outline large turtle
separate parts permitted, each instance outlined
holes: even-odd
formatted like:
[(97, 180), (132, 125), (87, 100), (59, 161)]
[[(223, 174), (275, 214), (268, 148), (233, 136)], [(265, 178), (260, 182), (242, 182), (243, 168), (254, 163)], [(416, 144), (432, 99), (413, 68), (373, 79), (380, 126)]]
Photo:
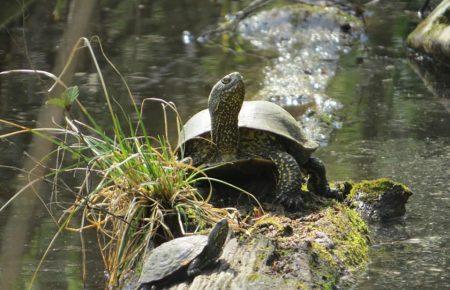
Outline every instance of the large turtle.
[(197, 275), (203, 270), (214, 263), (220, 256), (227, 237), (229, 228), (227, 219), (221, 219), (214, 227), (208, 236), (202, 235), (195, 235), (178, 238), (162, 244), (150, 252), (145, 259), (143, 268), (138, 282), (140, 289), (150, 289), (189, 277), (193, 277)]
[(202, 111), (193, 116), (184, 126), (177, 146), (184, 157), (191, 157), (194, 165), (216, 166), (221, 163), (240, 162), (247, 160), (269, 160), (277, 167), (276, 200), (289, 208), (298, 209), (303, 206), (303, 200), (301, 196), (302, 171), (309, 176), (308, 181), (308, 189), (313, 192), (328, 197), (337, 197), (337, 192), (330, 190), (326, 177), (325, 167), (320, 160), (310, 156), (318, 147), (318, 143), (307, 139), (297, 121), (286, 111), (276, 104), (266, 101), (244, 101), (245, 89), (243, 78), (240, 73), (234, 72), (227, 75), (217, 82), (212, 89), (208, 101), (208, 109)]

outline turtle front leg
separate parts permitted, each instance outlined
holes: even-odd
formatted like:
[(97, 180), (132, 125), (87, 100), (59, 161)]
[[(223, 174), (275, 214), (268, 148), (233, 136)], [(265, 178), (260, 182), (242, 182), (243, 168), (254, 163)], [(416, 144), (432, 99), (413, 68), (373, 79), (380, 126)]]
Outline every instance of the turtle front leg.
[(215, 260), (208, 256), (200, 254), (200, 255), (191, 262), (188, 267), (187, 272), (188, 277), (194, 277), (200, 274), (203, 270), (209, 266), (214, 264)]
[(197, 257), (190, 263), (188, 267), (187, 272), (188, 277), (194, 277), (199, 274), (202, 270), (202, 260)]
[(310, 157), (306, 163), (302, 167), (306, 172), (309, 176), (308, 182), (307, 187), (308, 185), (308, 190), (312, 192), (325, 197), (332, 198), (341, 199), (341, 197), (338, 192), (338, 191), (330, 189), (326, 176), (326, 171), (325, 167), (323, 163), (320, 159), (314, 157)]
[(286, 207), (292, 209), (300, 209), (305, 205), (301, 195), (302, 176), (300, 168), (294, 157), (288, 153), (283, 151), (272, 151), (264, 154), (266, 158), (268, 158), (275, 164), (277, 171), (276, 194), (276, 200)]
[(206, 164), (214, 160), (217, 154), (217, 148), (208, 140), (204, 138), (198, 138), (193, 140), (187, 145), (185, 146), (182, 158), (184, 158), (179, 161), (188, 165), (198, 166), (202, 164)]

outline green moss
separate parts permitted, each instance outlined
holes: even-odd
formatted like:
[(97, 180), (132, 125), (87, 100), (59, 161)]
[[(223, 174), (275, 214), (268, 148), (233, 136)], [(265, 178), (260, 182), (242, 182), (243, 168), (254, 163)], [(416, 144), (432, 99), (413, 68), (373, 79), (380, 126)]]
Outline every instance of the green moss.
[(279, 249), (278, 248), (277, 253), (280, 257), (289, 257), (293, 254), (295, 253), (295, 249)]
[(332, 253), (321, 244), (317, 242), (312, 242), (311, 245), (311, 249), (313, 260), (313, 261), (315, 268), (320, 268), (325, 267), (325, 269), (331, 266), (331, 267), (335, 268), (337, 265)]
[(416, 48), (420, 48), (428, 52), (432, 52), (434, 43), (439, 36), (448, 25), (448, 24), (442, 22), (438, 18), (438, 20), (430, 24), (428, 21), (424, 21), (408, 36), (407, 41), (409, 45)]
[(447, 1), (443, 1), (439, 6), (435, 8), (433, 12), (415, 28), (413, 32), (410, 33), (407, 39), (408, 44), (412, 47), (421, 50), (426, 53), (430, 54), (439, 58), (442, 60), (447, 60), (450, 54), (450, 50), (448, 46), (448, 38), (445, 33), (450, 23), (450, 9)]
[(361, 182), (354, 184), (352, 188), (348, 197), (349, 200), (354, 200), (359, 194), (359, 199), (365, 202), (370, 203), (378, 200), (381, 195), (395, 186), (402, 186), (405, 191), (411, 191), (406, 186), (400, 183), (393, 182), (393, 181), (387, 178), (381, 178), (374, 180), (365, 180)]
[(322, 113), (324, 114), (319, 114), (319, 120), (320, 120), (326, 124), (329, 125), (331, 125), (333, 121), (332, 115), (330, 114)]
[[(256, 230), (266, 225), (274, 226), (282, 231), (287, 223), (293, 230), (294, 234), (290, 235), (276, 234), (269, 237), (274, 247), (262, 247), (256, 254), (257, 261), (252, 274), (247, 276), (248, 282), (271, 283), (273, 279), (280, 279), (291, 289), (333, 289), (339, 283), (343, 273), (352, 273), (365, 266), (368, 260), (369, 243), (367, 226), (356, 211), (341, 203), (335, 201), (328, 207), (323, 207), (319, 210), (310, 214), (308, 218), (302, 221), (271, 215), (263, 218), (254, 226), (255, 234), (251, 235), (254, 242), (259, 239), (256, 235), (260, 233)], [(309, 271), (294, 277), (288, 274), (294, 271)], [(263, 265), (270, 265), (271, 269), (267, 273)], [(304, 266), (298, 266), (298, 262), (309, 264)], [(268, 264), (268, 256), (273, 253), (272, 258)], [(273, 276), (276, 272), (281, 275)], [(306, 242), (307, 248), (303, 247)]]
[(302, 290), (310, 289), (312, 288), (305, 284), (306, 283), (296, 281), (296, 283), (294, 284), (296, 288)]
[(250, 282), (254, 282), (261, 279), (261, 275), (258, 274), (258, 273), (255, 273), (251, 274), (247, 276), (247, 280)]
[(261, 248), (259, 252), (257, 253), (257, 257), (258, 261), (260, 264), (266, 261), (268, 257), (269, 254), (273, 251), (273, 247), (272, 246), (269, 246)]
[(269, 216), (271, 215), (264, 217), (259, 219), (252, 227), (250, 230), (250, 233), (252, 233), (259, 228), (265, 227), (274, 226), (277, 231), (282, 231), (284, 230), (284, 226), (280, 220), (275, 216)]
[(350, 209), (346, 209), (346, 217), (348, 218), (348, 222), (351, 229), (346, 231), (346, 235), (344, 232), (340, 232), (342, 238), (342, 242), (335, 252), (336, 256), (350, 269), (353, 269), (358, 267), (365, 262), (368, 258), (368, 239), (367, 237), (368, 231), (367, 227), (365, 223), (354, 210)]
[(335, 246), (327, 248), (316, 240), (311, 241), (311, 249), (312, 257), (310, 262), (310, 266), (316, 282), (324, 289), (331, 289), (338, 283), (343, 271), (354, 271), (358, 268), (365, 265), (368, 260), (368, 252), (369, 248), (368, 231), (366, 224), (355, 210), (349, 208), (341, 204), (335, 204), (334, 206), (326, 209), (323, 212), (324, 217), (318, 221), (312, 226), (316, 231), (312, 231), (310, 235), (314, 235), (318, 230), (329, 237)]
[(264, 253), (258, 253), (257, 256), (258, 262), (263, 262), (267, 257), (268, 256)]

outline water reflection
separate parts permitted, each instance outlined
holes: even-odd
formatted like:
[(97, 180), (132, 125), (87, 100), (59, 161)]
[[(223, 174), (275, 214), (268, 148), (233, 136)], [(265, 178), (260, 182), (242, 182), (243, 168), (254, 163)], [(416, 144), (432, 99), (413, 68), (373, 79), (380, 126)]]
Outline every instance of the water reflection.
[[(450, 207), (449, 191), (450, 133), (450, 115), (445, 107), (450, 89), (448, 82), (441, 82), (446, 73), (438, 69), (436, 77), (427, 76), (426, 87), (422, 81), (424, 74), (407, 57), (403, 42), (411, 26), (409, 13), (390, 15), (389, 11), (415, 8), (410, 2), (394, 1), (375, 9), (373, 17), (368, 19), (369, 41), (367, 49), (344, 56), (341, 72), (330, 85), (327, 93), (344, 103), (343, 118), (345, 119), (342, 130), (337, 131), (329, 146), (321, 154), (328, 166), (333, 179), (361, 179), (388, 176), (408, 184), (414, 192), (407, 207), (407, 214), (404, 219), (375, 227), (371, 255), (371, 265), (354, 288), (361, 289), (443, 289), (449, 287), (449, 236), (446, 232), (449, 226), (448, 211)], [(358, 59), (362, 54), (364, 58), (363, 64)], [(431, 93), (427, 86), (433, 88)]]
[[(11, 183), (17, 189), (26, 188), (8, 209), (7, 214), (2, 216), (2, 236), (1, 253), (2, 289), (23, 288), (17, 280), (34, 273), (42, 253), (27, 252), (27, 245), (30, 240), (30, 234), (34, 236), (31, 242), (37, 242), (46, 241), (49, 246), (52, 235), (56, 232), (56, 227), (52, 220), (44, 221), (40, 224), (35, 224), (36, 211), (46, 212), (43, 207), (38, 207), (39, 201), (36, 196), (48, 199), (47, 193), (50, 189), (43, 179), (47, 171), (46, 167), (49, 161), (46, 156), (53, 151), (53, 144), (43, 138), (33, 137), (30, 142), (28, 151), (22, 167), (25, 173), (14, 178)], [(72, 48), (79, 38), (86, 33), (89, 19), (95, 5), (95, 1), (86, 1), (82, 0), (73, 5), (70, 10), (71, 18), (67, 23), (58, 52), (55, 56), (53, 71), (58, 72), (62, 70)], [(59, 124), (63, 117), (62, 109), (55, 107), (48, 107), (44, 106), (37, 111), (35, 116), (37, 125), (46, 128), (52, 127)], [(69, 252), (68, 261), (79, 264), (79, 251), (63, 249), (54, 256), (45, 261), (42, 268), (44, 273), (51, 272), (61, 272), (61, 267), (56, 263), (51, 263), (52, 259)], [(30, 32), (33, 33), (37, 28), (37, 33), (41, 32), (38, 25), (43, 10), (39, 9), (29, 20), (31, 25)], [(63, 87), (57, 87), (48, 94), (43, 94), (43, 99), (59, 96), (63, 91)], [(74, 66), (70, 66), (61, 80), (70, 84), (74, 70)], [(32, 253), (33, 269), (24, 268), (27, 255)], [(75, 277), (68, 276), (72, 283), (67, 284), (81, 287), (79, 279), (71, 280)], [(46, 249), (44, 245), (36, 245), (35, 249)], [(33, 65), (34, 53), (30, 53), (30, 61)], [(44, 80), (36, 76), (36, 80), (44, 84)], [(63, 269), (72, 272), (69, 265)], [(36, 59), (41, 59), (37, 50)], [(37, 234), (41, 239), (34, 239)], [(30, 95), (35, 91), (31, 90)], [(42, 237), (43, 233), (47, 237)]]

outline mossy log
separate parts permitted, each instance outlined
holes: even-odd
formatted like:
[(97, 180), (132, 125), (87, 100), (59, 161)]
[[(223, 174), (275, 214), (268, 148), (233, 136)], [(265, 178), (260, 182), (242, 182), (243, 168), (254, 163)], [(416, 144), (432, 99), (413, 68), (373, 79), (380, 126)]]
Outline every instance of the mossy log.
[(226, 245), (218, 264), (215, 268), (196, 277), (190, 282), (186, 282), (173, 286), (169, 289), (286, 289), (308, 289), (321, 288), (330, 289), (340, 281), (341, 277), (352, 273), (360, 267), (365, 265), (368, 257), (368, 231), (365, 223), (356, 211), (342, 204), (334, 203), (332, 205), (305, 217), (297, 219), (283, 216), (270, 215), (262, 218), (250, 231), (250, 236), (242, 235), (238, 237), (233, 237)]
[(405, 206), (407, 201), (412, 194), (411, 190), (404, 185), (385, 178), (369, 181), (364, 181), (351, 185), (351, 190), (346, 200), (349, 205), (357, 210), (365, 220), (372, 222), (375, 221), (383, 221), (402, 216), (405, 214), (406, 210)]
[(450, 0), (444, 0), (438, 5), (430, 15), (419, 24), (413, 32), (408, 36), (407, 41), (409, 46), (415, 49), (417, 49), (430, 55), (445, 60), (450, 60), (450, 54)]
[(373, 221), (396, 217), (404, 213), (405, 203), (412, 192), (405, 186), (387, 179), (380, 179), (372, 181), (363, 181), (358, 183), (344, 182), (337, 186), (348, 195), (344, 202), (319, 198), (310, 201), (308, 213), (301, 216), (297, 213), (287, 214), (272, 213), (259, 218), (245, 234), (234, 235), (226, 244), (223, 253), (216, 266), (189, 281), (170, 286), (166, 289), (178, 290), (225, 289), (333, 289), (338, 285), (345, 287), (353, 281), (354, 274), (364, 268), (367, 264), (370, 240), (368, 226), (363, 216)]

